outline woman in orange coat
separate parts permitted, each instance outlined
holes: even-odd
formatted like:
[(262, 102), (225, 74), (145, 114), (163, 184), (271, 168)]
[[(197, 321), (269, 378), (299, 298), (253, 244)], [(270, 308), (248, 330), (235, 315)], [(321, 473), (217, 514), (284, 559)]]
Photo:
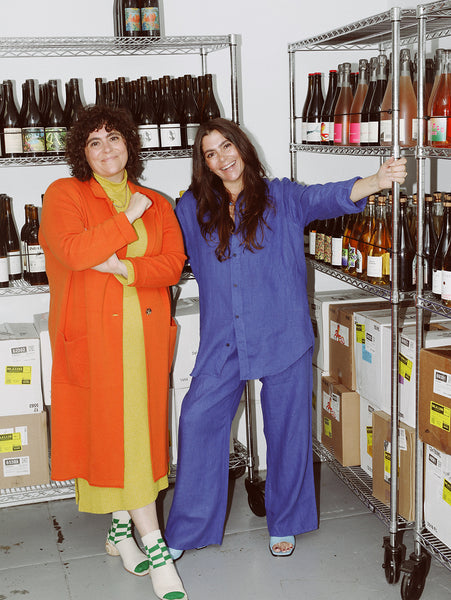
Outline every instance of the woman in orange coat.
[[(155, 593), (160, 598), (185, 599), (186, 595), (161, 535), (155, 505), (158, 492), (168, 486), (168, 420), (167, 415), (168, 381), (177, 330), (171, 320), (169, 286), (178, 282), (185, 259), (182, 236), (172, 207), (162, 196), (135, 183), (143, 171), (139, 156), (139, 135), (128, 114), (122, 110), (95, 106), (86, 109), (67, 136), (67, 158), (73, 177), (57, 180), (46, 191), (41, 219), (40, 238), (45, 254), (50, 290), (49, 328), (53, 354), (52, 387), (52, 479), (58, 480), (76, 479), (76, 497), (80, 512), (112, 513), (112, 525), (107, 535), (106, 548), (110, 555), (121, 556), (125, 569), (137, 575), (150, 573)], [(141, 536), (147, 554), (142, 553), (131, 536), (132, 520)]]

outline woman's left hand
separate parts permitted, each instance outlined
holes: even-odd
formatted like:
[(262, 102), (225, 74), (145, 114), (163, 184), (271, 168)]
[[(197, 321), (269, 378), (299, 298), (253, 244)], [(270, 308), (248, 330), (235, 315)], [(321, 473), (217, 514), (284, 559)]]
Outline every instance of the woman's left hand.
[(121, 262), (115, 253), (105, 261), (95, 266), (91, 269), (104, 273), (117, 274), (127, 277), (127, 269), (125, 265)]
[(393, 156), (381, 165), (376, 175), (378, 186), (380, 190), (390, 188), (393, 182), (403, 184), (407, 175), (406, 164), (407, 160), (403, 157), (395, 160)]

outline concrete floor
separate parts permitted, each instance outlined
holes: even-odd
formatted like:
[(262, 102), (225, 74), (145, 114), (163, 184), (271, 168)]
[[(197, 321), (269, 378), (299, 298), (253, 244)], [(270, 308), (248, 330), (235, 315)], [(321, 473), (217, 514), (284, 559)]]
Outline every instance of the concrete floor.
[[(256, 516), (249, 510), (243, 477), (231, 483), (231, 503), (223, 544), (186, 552), (176, 564), (191, 600), (351, 600), (387, 600), (401, 598), (400, 584), (388, 585), (382, 567), (383, 558), (382, 541), (388, 529), (374, 514), (370, 513), (344, 484), (323, 464), (317, 463), (319, 489), (320, 527), (317, 531), (297, 537), (296, 551), (290, 558), (273, 558), (268, 551), (268, 538), (265, 519)], [(104, 542), (110, 517), (78, 513), (74, 500), (60, 500), (38, 504), (0, 509), (0, 600), (103, 600), (151, 600), (155, 597), (148, 577), (134, 577), (123, 570), (120, 559), (105, 555)], [(426, 600), (446, 600), (451, 598), (451, 572), (433, 560), (422, 597)], [(162, 498), (162, 516), (166, 516), (171, 502), (172, 488)], [(412, 535), (408, 531), (404, 537), (408, 555), (413, 551)]]

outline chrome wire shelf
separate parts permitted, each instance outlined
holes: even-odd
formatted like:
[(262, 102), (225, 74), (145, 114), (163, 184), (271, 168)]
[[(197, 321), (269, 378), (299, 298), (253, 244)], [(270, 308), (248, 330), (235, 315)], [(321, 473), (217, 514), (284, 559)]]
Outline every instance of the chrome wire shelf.
[(451, 570), (451, 549), (444, 544), (434, 536), (431, 532), (426, 529), (424, 529), (419, 536), (423, 546), (426, 550), (444, 566), (450, 570)]
[[(0, 158), (0, 167), (9, 167), (40, 166), (44, 166), (62, 164), (66, 164), (66, 160), (64, 156), (60, 156), (42, 155), (44, 156), (32, 157), (21, 156), (10, 158)], [(168, 159), (169, 158), (187, 158), (192, 156), (192, 149), (167, 150), (163, 149), (161, 150), (146, 150), (140, 152), (140, 157), (144, 160)]]
[(90, 56), (146, 55), (150, 54), (165, 55), (207, 53), (226, 48), (232, 43), (233, 35), (229, 36), (183, 36), (156, 38), (100, 37), (46, 37), (0, 38), (0, 57), (55, 57)]
[(74, 480), (69, 480), (65, 481), (52, 481), (48, 484), (35, 485), (16, 488), (8, 488), (0, 489), (0, 508), (11, 506), (16, 506), (26, 504), (32, 504), (41, 502), (75, 497), (75, 485)]
[(447, 307), (438, 300), (437, 300), (431, 295), (429, 296), (417, 297), (417, 306), (421, 307), (429, 311), (446, 317), (451, 318), (451, 307)]
[[(370, 146), (366, 147), (352, 146), (328, 146), (317, 144), (306, 144), (292, 143), (290, 146), (290, 152), (303, 152), (319, 154), (328, 154), (352, 156), (391, 156), (392, 152), (392, 148), (383, 146)], [(401, 155), (406, 156), (415, 156), (415, 148), (400, 148)]]
[[(327, 449), (315, 438), (313, 438), (313, 450), (321, 460), (325, 462), (331, 469), (351, 490), (363, 503), (369, 509), (376, 514), (381, 521), (388, 525), (390, 522), (390, 507), (386, 505), (374, 497), (372, 493), (372, 478), (360, 467), (343, 467), (328, 449)], [(399, 529), (411, 529), (412, 523), (407, 521), (402, 517), (398, 515), (398, 525)]]
[(449, 36), (451, 35), (451, 2), (448, 0), (446, 1), (434, 2), (418, 5), (418, 12), (426, 17), (426, 29), (425, 38), (429, 40)]
[(24, 280), (22, 279), (10, 282), (10, 286), (5, 288), (0, 288), (0, 296), (14, 296), (33, 295), (45, 293), (49, 292), (49, 285), (32, 286)]
[[(354, 51), (373, 48), (379, 45), (386, 46), (391, 45), (391, 10), (361, 20), (313, 37), (289, 44), (288, 52), (319, 50), (317, 51), (332, 50), (350, 50)], [(417, 38), (417, 30), (416, 11), (412, 9), (402, 9), (400, 19), (400, 28), (401, 44), (406, 45), (414, 43)]]
[[(340, 269), (326, 264), (322, 262), (306, 256), (306, 261), (316, 270), (324, 273), (358, 288), (368, 292), (373, 295), (384, 299), (391, 300), (391, 286), (378, 286), (362, 280), (354, 276), (347, 274)], [(399, 292), (399, 300), (414, 300), (415, 292)]]

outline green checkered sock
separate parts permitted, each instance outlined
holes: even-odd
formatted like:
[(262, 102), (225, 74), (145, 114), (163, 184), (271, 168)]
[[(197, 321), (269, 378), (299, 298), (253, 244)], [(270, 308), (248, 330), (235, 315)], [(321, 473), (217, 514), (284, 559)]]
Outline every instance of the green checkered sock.
[(169, 553), (168, 549), (162, 537), (160, 530), (155, 530), (143, 536), (142, 540), (146, 550), (150, 565), (150, 574), (155, 594), (162, 600), (187, 600), (187, 596)]
[(146, 575), (149, 571), (149, 562), (146, 556), (137, 546), (132, 534), (132, 527), (130, 515), (127, 511), (115, 511), (112, 515), (112, 523), (107, 535), (106, 544), (106, 550), (109, 555), (114, 556), (121, 556), (124, 568), (131, 573), (140, 576)]

